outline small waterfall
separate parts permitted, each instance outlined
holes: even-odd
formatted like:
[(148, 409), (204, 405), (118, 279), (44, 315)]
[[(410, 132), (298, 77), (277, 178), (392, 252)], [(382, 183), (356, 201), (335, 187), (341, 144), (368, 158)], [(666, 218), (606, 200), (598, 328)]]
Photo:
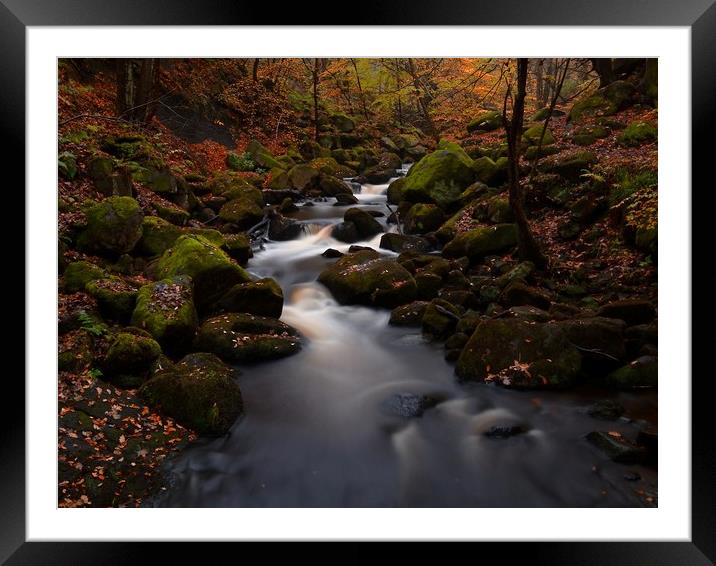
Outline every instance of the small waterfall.
[(333, 224), (320, 223), (312, 222), (307, 222), (302, 225), (304, 234), (310, 236), (317, 236), (321, 239), (330, 236), (332, 232), (333, 228)]

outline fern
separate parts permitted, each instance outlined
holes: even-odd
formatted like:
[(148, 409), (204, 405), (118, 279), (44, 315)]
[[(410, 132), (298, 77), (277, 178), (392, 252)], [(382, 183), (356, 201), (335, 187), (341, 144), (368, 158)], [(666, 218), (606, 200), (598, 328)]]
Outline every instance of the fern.
[(108, 329), (106, 324), (90, 314), (83, 310), (78, 313), (78, 320), (82, 329), (83, 329), (94, 336), (99, 337), (107, 333)]

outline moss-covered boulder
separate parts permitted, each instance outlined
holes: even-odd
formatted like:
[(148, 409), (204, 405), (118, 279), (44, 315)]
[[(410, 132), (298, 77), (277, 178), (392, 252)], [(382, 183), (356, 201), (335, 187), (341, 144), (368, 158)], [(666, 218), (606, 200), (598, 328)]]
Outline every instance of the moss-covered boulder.
[(634, 95), (635, 89), (629, 82), (621, 81), (616, 81), (581, 99), (574, 104), (568, 115), (567, 120), (575, 122), (586, 116), (607, 116), (612, 115), (632, 104), (634, 100)]
[(330, 175), (321, 175), (319, 181), (319, 186), (323, 195), (323, 196), (334, 197), (341, 195), (350, 195), (354, 194), (350, 186), (342, 180)]
[(395, 153), (389, 152), (385, 152), (379, 156), (377, 164), (367, 168), (362, 174), (369, 183), (377, 184), (386, 183), (392, 178), (396, 176), (396, 170), (401, 167), (402, 162), (399, 156)]
[(426, 307), (421, 321), (423, 333), (435, 340), (444, 340), (454, 332), (461, 313), (454, 305), (444, 299), (434, 298)]
[(156, 216), (147, 216), (143, 219), (142, 228), (142, 236), (139, 242), (137, 249), (142, 253), (149, 256), (155, 256), (160, 255), (170, 248), (174, 243), (182, 234), (182, 229), (163, 219)]
[(309, 188), (318, 181), (319, 175), (319, 171), (307, 164), (298, 164), (291, 169), (288, 173), (288, 179), (291, 187), (298, 190), (303, 190)]
[(534, 160), (538, 158), (544, 157), (558, 153), (560, 152), (559, 148), (553, 145), (549, 145), (540, 147), (537, 145), (529, 145), (525, 151), (524, 157), (528, 160)]
[(176, 276), (145, 285), (139, 291), (136, 301), (136, 305), (131, 317), (131, 323), (135, 326), (149, 332), (161, 345), (164, 349), (171, 353), (181, 352), (189, 345), (193, 337), (198, 321), (193, 299), (193, 291), (191, 279), (186, 276)]
[(543, 291), (537, 288), (530, 286), (519, 280), (514, 280), (505, 287), (499, 298), (499, 303), (506, 307), (513, 307), (527, 305), (533, 306), (544, 310), (548, 309), (551, 304), (550, 297)]
[(621, 389), (650, 388), (657, 387), (658, 383), (658, 360), (656, 356), (643, 356), (607, 375), (606, 381), (608, 385)]
[(443, 256), (450, 258), (457, 258), (466, 256), (473, 261), (481, 259), (485, 256), (507, 250), (517, 244), (517, 228), (515, 224), (498, 224), (491, 226), (481, 227), (459, 234), (443, 248)]
[(197, 307), (200, 312), (207, 312), (214, 303), (233, 285), (251, 281), (250, 276), (223, 251), (201, 236), (191, 235), (184, 235), (177, 240), (174, 246), (165, 252), (158, 261), (157, 270), (157, 276), (162, 279), (181, 275), (189, 276), (193, 282)]
[(298, 331), (292, 327), (275, 319), (243, 313), (227, 313), (207, 319), (198, 329), (193, 346), (195, 350), (211, 352), (228, 362), (257, 362), (285, 357), (297, 353), (301, 347), (301, 341)]
[(219, 216), (222, 220), (236, 225), (239, 230), (245, 230), (251, 228), (263, 219), (264, 214), (262, 208), (257, 205), (254, 201), (243, 197), (239, 197), (228, 202), (222, 206), (219, 212)]
[(426, 301), (415, 301), (408, 304), (399, 306), (392, 310), (389, 321), (389, 325), (397, 326), (420, 327), (422, 322), (424, 312), (429, 303)]
[(310, 161), (308, 165), (314, 169), (318, 170), (321, 174), (337, 177), (351, 177), (356, 175), (356, 172), (349, 167), (338, 163), (333, 157), (319, 157)]
[(393, 233), (385, 233), (381, 238), (379, 247), (385, 249), (400, 253), (411, 250), (423, 253), (430, 251), (431, 246), (427, 239), (418, 236)]
[(496, 111), (488, 111), (479, 115), (474, 119), (468, 123), (466, 128), (468, 133), (482, 133), (496, 130), (502, 126), (502, 116), (500, 112)]
[(135, 388), (140, 386), (148, 377), (155, 362), (162, 353), (160, 345), (153, 339), (138, 333), (120, 332), (112, 337), (109, 347), (101, 363), (103, 375), (110, 382), (120, 387), (127, 388)]
[(150, 406), (158, 408), (184, 426), (202, 435), (219, 436), (227, 433), (233, 424), (243, 411), (243, 404), (240, 390), (237, 381), (238, 371), (224, 363), (214, 355), (205, 353), (196, 353), (188, 355), (170, 368), (158, 372), (140, 388), (139, 394)]
[(541, 168), (544, 172), (557, 174), (568, 180), (577, 181), (584, 172), (588, 170), (597, 162), (597, 158), (595, 154), (589, 151), (578, 151), (580, 152), (556, 156), (550, 160), (544, 162)]
[(402, 190), (403, 199), (416, 203), (433, 203), (443, 208), (448, 208), (459, 200), (461, 194), (473, 181), (472, 159), (455, 143), (427, 155), (412, 167), (407, 173)]
[(405, 217), (404, 224), (404, 229), (407, 234), (422, 234), (436, 230), (445, 222), (445, 215), (442, 209), (438, 206), (434, 204), (429, 204), (417, 203), (412, 206)]
[(335, 113), (329, 116), (330, 121), (335, 127), (338, 131), (342, 132), (347, 133), (354, 131), (355, 127), (355, 123), (353, 119), (346, 115), (341, 113)]
[(416, 283), (409, 271), (395, 261), (384, 259), (375, 251), (361, 251), (344, 256), (320, 273), (318, 281), (327, 287), (340, 304), (364, 304), (392, 308), (415, 300), (417, 293)]
[(282, 312), (284, 300), (282, 289), (274, 279), (267, 278), (252, 282), (237, 284), (227, 291), (218, 303), (218, 308), (227, 312), (240, 312), (275, 318), (279, 318)]
[[(538, 124), (528, 128), (523, 132), (522, 139), (523, 143), (530, 145), (538, 145), (540, 141), (540, 137), (542, 136), (543, 124)], [(549, 128), (547, 128), (544, 133), (544, 137), (542, 139), (542, 145), (546, 146), (553, 144), (555, 140), (554, 136)]]
[(637, 147), (646, 143), (656, 141), (657, 137), (657, 129), (654, 125), (647, 122), (640, 121), (636, 121), (631, 123), (617, 136), (617, 142), (621, 145), (627, 147)]
[(558, 325), (551, 323), (537, 323), (517, 318), (485, 320), (479, 323), (462, 352), (457, 362), (456, 373), (461, 379), (493, 382), (507, 387), (524, 388), (543, 388), (567, 386), (573, 383), (579, 372), (581, 365), (581, 357), (576, 347), (571, 344), (563, 330)]
[(618, 364), (619, 360), (623, 360), (626, 354), (624, 333), (626, 326), (624, 322), (620, 320), (601, 317), (587, 317), (561, 321), (557, 323), (565, 332), (569, 340), (580, 349), (585, 360), (593, 362), (601, 366)]
[(124, 322), (128, 321), (135, 307), (138, 290), (120, 277), (115, 276), (102, 279), (98, 279), (90, 282), (86, 285), (86, 291), (96, 299), (100, 313), (104, 318), (120, 322)]
[(245, 266), (253, 255), (250, 241), (246, 234), (241, 233), (239, 234), (227, 234), (223, 236), (222, 249), (233, 259), (237, 261), (240, 265)]
[(359, 208), (355, 207), (347, 210), (344, 215), (344, 222), (348, 223), (349, 222), (354, 224), (360, 239), (367, 239), (384, 231), (383, 228), (377, 220), (369, 213)]
[(79, 249), (100, 254), (119, 255), (130, 252), (135, 246), (142, 236), (142, 224), (144, 215), (137, 201), (130, 197), (115, 196), (106, 198), (101, 202), (89, 208), (86, 212), (87, 225), (77, 238), (77, 245)]
[(65, 269), (63, 276), (63, 288), (66, 293), (73, 293), (85, 290), (86, 285), (92, 281), (108, 277), (107, 272), (102, 268), (92, 263), (85, 261), (76, 261), (68, 264)]
[(486, 156), (475, 160), (472, 164), (472, 169), (476, 180), (489, 186), (497, 187), (506, 181), (507, 177), (507, 169), (508, 161), (506, 157), (500, 157), (495, 160)]
[(405, 177), (400, 177), (389, 184), (387, 191), (387, 202), (390, 204), (399, 204), (403, 200), (403, 196), (402, 192), (405, 184)]
[(247, 146), (246, 150), (251, 156), (254, 162), (260, 167), (266, 170), (281, 166), (281, 163), (274, 157), (270, 151), (255, 139), (250, 141)]

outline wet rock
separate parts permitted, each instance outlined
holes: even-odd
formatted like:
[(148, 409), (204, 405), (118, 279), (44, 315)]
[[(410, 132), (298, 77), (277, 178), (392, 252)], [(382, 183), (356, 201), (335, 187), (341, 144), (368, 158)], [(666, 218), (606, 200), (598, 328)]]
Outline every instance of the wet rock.
[(517, 306), (515, 307), (511, 307), (501, 314), (500, 316), (506, 318), (518, 318), (524, 320), (536, 322), (549, 322), (553, 317), (547, 312), (541, 309), (531, 306)]
[(352, 243), (358, 241), (360, 238), (356, 225), (352, 222), (341, 222), (334, 226), (331, 234), (334, 239), (346, 243)]
[(237, 261), (240, 265), (245, 266), (250, 258), (253, 257), (253, 253), (249, 239), (245, 234), (241, 233), (242, 234), (227, 234), (223, 236), (223, 242), (222, 249), (233, 259)]
[(379, 253), (372, 251), (363, 251), (345, 256), (321, 272), (317, 280), (327, 287), (340, 304), (365, 304), (392, 308), (415, 300), (417, 293), (417, 286), (411, 274), (395, 261), (380, 258)]
[(588, 407), (587, 413), (595, 419), (614, 421), (621, 417), (625, 410), (623, 406), (617, 402), (609, 399), (597, 401)]
[(569, 339), (581, 352), (586, 362), (590, 361), (601, 367), (617, 364), (625, 358), (624, 330), (626, 325), (622, 320), (600, 317), (590, 317), (564, 321), (557, 323), (566, 333)]
[(379, 222), (369, 213), (359, 208), (349, 208), (344, 215), (344, 222), (352, 222), (355, 226), (360, 239), (367, 239), (384, 231)]
[(500, 224), (492, 226), (481, 227), (459, 234), (443, 248), (443, 255), (448, 258), (458, 258), (466, 256), (472, 261), (480, 260), (488, 255), (507, 250), (517, 244), (517, 232), (515, 224)]
[(332, 248), (327, 248), (321, 255), (322, 257), (334, 259), (335, 258), (339, 258), (344, 256), (345, 255), (341, 252), (337, 250)]
[(239, 312), (275, 318), (279, 318), (282, 312), (284, 300), (282, 289), (274, 279), (264, 278), (253, 282), (237, 284), (230, 289), (218, 302), (218, 308), (227, 312)]
[(445, 216), (442, 210), (437, 205), (418, 203), (412, 206), (405, 217), (404, 224), (404, 229), (407, 234), (422, 234), (436, 230), (442, 225), (445, 220)]
[(414, 301), (414, 302), (396, 307), (391, 313), (389, 324), (396, 326), (405, 326), (420, 327), (425, 310), (429, 303), (425, 301)]
[(296, 239), (303, 235), (303, 225), (297, 221), (279, 214), (275, 214), (270, 217), (268, 235), (269, 239), (276, 241), (286, 241)]
[(423, 315), (422, 324), (423, 333), (436, 340), (443, 340), (453, 333), (460, 317), (460, 310), (446, 300), (440, 299), (433, 299), (427, 306)]
[(235, 224), (239, 230), (246, 230), (252, 227), (262, 220), (264, 216), (262, 208), (256, 204), (255, 200), (245, 197), (240, 197), (229, 201), (222, 206), (219, 211), (219, 217), (225, 222)]
[(140, 388), (139, 395), (151, 406), (159, 407), (162, 412), (174, 418), (181, 424), (203, 435), (218, 436), (226, 434), (243, 411), (243, 403), (240, 390), (236, 379), (238, 371), (222, 362), (217, 356), (205, 353), (189, 354), (170, 368), (158, 372)]
[(394, 233), (386, 233), (381, 237), (380, 244), (380, 248), (386, 249), (400, 253), (407, 251), (415, 251), (423, 253), (429, 251), (431, 247), (429, 243), (426, 239), (419, 236), (398, 234)]
[(587, 440), (598, 448), (608, 457), (615, 462), (627, 464), (634, 464), (643, 463), (647, 460), (648, 454), (646, 449), (630, 442), (617, 432), (593, 431), (586, 436)]
[(429, 271), (421, 271), (415, 273), (414, 277), (417, 287), (417, 294), (420, 299), (429, 300), (435, 298), (443, 285), (443, 279), (438, 275)]
[(351, 245), (348, 249), (348, 253), (355, 253), (361, 251), (377, 251), (372, 248), (368, 246), (355, 245)]
[(548, 295), (543, 291), (534, 287), (529, 286), (519, 281), (512, 281), (502, 292), (499, 297), (499, 301), (503, 306), (508, 307), (528, 305), (544, 310), (550, 307), (551, 301)]
[(496, 438), (503, 439), (525, 433), (528, 430), (522, 425), (494, 425), (482, 434), (490, 438)]
[(358, 204), (359, 200), (352, 194), (338, 194), (334, 197), (336, 198), (336, 202), (333, 206), (350, 206)]
[(385, 399), (380, 405), (381, 412), (386, 415), (404, 418), (418, 418), (422, 416), (424, 412), (440, 403), (443, 399), (437, 396), (408, 393), (396, 393)]
[(301, 342), (297, 329), (275, 319), (242, 313), (231, 313), (208, 318), (198, 329), (193, 345), (195, 350), (214, 353), (227, 362), (256, 362), (284, 357), (297, 353), (301, 347)]
[(466, 380), (494, 381), (507, 387), (528, 388), (538, 388), (567, 386), (573, 382), (581, 368), (581, 357), (578, 351), (569, 341), (563, 330), (554, 323), (538, 323), (517, 319), (494, 319), (481, 322), (475, 330), (458, 360), (456, 372), (461, 379)]
[(620, 389), (629, 389), (649, 387), (656, 387), (658, 384), (658, 361), (656, 356), (643, 356), (609, 374), (606, 379), (607, 384)]

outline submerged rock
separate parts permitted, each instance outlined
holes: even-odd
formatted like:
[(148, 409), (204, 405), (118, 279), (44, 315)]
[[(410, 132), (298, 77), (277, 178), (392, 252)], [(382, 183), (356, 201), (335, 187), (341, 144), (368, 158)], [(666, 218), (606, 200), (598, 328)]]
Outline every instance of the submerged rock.
[(648, 452), (646, 448), (639, 446), (628, 441), (618, 432), (593, 431), (588, 434), (586, 438), (592, 444), (599, 448), (607, 457), (616, 462), (627, 464), (631, 464), (644, 463), (648, 457)]
[(422, 416), (424, 412), (440, 403), (443, 399), (437, 396), (429, 395), (422, 395), (411, 393), (396, 393), (385, 399), (380, 405), (381, 412), (386, 415), (404, 418), (418, 418)]

